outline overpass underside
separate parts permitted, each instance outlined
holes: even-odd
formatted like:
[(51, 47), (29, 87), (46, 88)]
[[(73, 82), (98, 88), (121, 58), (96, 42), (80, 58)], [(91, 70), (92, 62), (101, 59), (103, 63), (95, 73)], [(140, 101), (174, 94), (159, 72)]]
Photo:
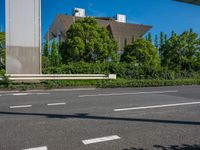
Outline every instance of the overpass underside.
[(199, 5), (200, 7), (200, 0), (177, 0), (175, 1), (183, 2), (195, 5)]

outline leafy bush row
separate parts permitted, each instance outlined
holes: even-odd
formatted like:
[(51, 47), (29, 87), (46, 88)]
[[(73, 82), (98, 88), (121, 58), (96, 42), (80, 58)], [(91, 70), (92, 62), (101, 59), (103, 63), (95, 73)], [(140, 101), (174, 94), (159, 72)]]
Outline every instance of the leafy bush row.
[(134, 87), (147, 87), (166, 86), (172, 86), (191, 85), (200, 85), (200, 79), (191, 79), (171, 80), (142, 80), (118, 79), (116, 80), (64, 80), (50, 81), (46, 81), (39, 83), (10, 83), (8, 86), (4, 87), (0, 86), (1, 90), (3, 88), (7, 90), (9, 89), (12, 90), (19, 90), (46, 89), (56, 88), (79, 87), (88, 87), (107, 88), (115, 88)]
[(102, 88), (110, 88), (133, 87), (148, 87), (165, 86), (174, 86), (191, 85), (200, 85), (200, 79), (190, 79), (174, 80), (131, 80), (119, 79), (117, 80), (111, 80), (102, 82), (97, 85), (97, 87)]
[(136, 66), (132, 64), (122, 63), (92, 63), (94, 64), (86, 63), (71, 63), (67, 65), (63, 65), (60, 67), (55, 67), (45, 68), (43, 69), (43, 73), (48, 74), (117, 74), (117, 77), (127, 79), (163, 79), (170, 80), (177, 79), (196, 78), (200, 77), (200, 72), (188, 71), (185, 70), (181, 71), (170, 70), (166, 68), (162, 67), (158, 67), (140, 66)]

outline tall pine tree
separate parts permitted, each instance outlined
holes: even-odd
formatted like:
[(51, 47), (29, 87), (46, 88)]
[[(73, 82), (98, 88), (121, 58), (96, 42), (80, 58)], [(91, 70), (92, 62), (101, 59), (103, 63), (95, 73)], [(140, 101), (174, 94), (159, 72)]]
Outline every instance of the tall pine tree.
[(47, 40), (44, 45), (43, 51), (43, 55), (46, 57), (50, 56), (49, 55), (49, 44)]
[(158, 51), (159, 46), (158, 43), (158, 35), (155, 35), (155, 40), (154, 45)]
[(164, 37), (164, 44), (166, 44), (167, 40), (167, 34), (165, 34)]
[(151, 44), (152, 42), (152, 37), (151, 33), (148, 33), (146, 40), (150, 42)]
[(160, 32), (160, 46), (161, 48), (164, 43), (164, 36), (163, 32)]
[(58, 51), (56, 41), (54, 40), (52, 44), (51, 55), (51, 65), (53, 66), (57, 66), (58, 64)]

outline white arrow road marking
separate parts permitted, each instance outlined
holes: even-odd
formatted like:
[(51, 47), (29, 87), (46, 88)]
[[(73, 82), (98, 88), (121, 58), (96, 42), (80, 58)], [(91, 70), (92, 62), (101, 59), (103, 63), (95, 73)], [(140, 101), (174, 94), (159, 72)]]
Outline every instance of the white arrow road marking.
[(144, 92), (140, 92), (126, 93), (117, 93), (103, 94), (89, 95), (80, 95), (79, 98), (88, 97), (93, 97), (108, 96), (117, 96), (130, 95), (134, 95), (149, 94), (159, 94), (170, 93), (174, 93), (179, 92), (177, 90), (175, 91), (158, 91)]
[(46, 105), (51, 106), (55, 106), (62, 105), (66, 105), (66, 103), (51, 103)]
[(24, 150), (47, 150), (47, 147), (45, 146), (41, 147), (37, 147), (35, 148), (23, 149)]
[(110, 141), (120, 139), (120, 137), (116, 135), (111, 136), (103, 137), (91, 139), (83, 140), (81, 141), (86, 145), (96, 143)]
[(119, 111), (123, 111), (138, 110), (148, 109), (157, 108), (172, 107), (178, 106), (191, 105), (200, 104), (200, 102), (190, 102), (188, 103), (181, 103), (173, 104), (161, 105), (149, 106), (141, 107), (127, 108), (118, 109), (114, 109), (114, 111), (119, 112)]
[(10, 106), (9, 108), (13, 109), (16, 108), (28, 108), (33, 106), (31, 105), (22, 105), (18, 106)]

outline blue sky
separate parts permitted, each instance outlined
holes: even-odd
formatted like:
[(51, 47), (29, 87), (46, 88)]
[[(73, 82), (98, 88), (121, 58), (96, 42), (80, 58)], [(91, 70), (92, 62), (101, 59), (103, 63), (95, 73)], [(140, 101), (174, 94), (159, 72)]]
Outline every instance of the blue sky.
[[(99, 16), (112, 17), (118, 13), (127, 15), (127, 20), (129, 23), (133, 23), (149, 25), (153, 26), (150, 32), (154, 35), (162, 31), (168, 34), (173, 30), (178, 33), (180, 33), (190, 28), (191, 28), (200, 35), (200, 7), (192, 5), (176, 2), (172, 0), (42, 0), (42, 34), (43, 36), (52, 22), (56, 14), (67, 14), (71, 15), (72, 10), (74, 7), (85, 8), (87, 16)], [(5, 14), (5, 0), (0, 0), (0, 25), (2, 25), (4, 30)]]

